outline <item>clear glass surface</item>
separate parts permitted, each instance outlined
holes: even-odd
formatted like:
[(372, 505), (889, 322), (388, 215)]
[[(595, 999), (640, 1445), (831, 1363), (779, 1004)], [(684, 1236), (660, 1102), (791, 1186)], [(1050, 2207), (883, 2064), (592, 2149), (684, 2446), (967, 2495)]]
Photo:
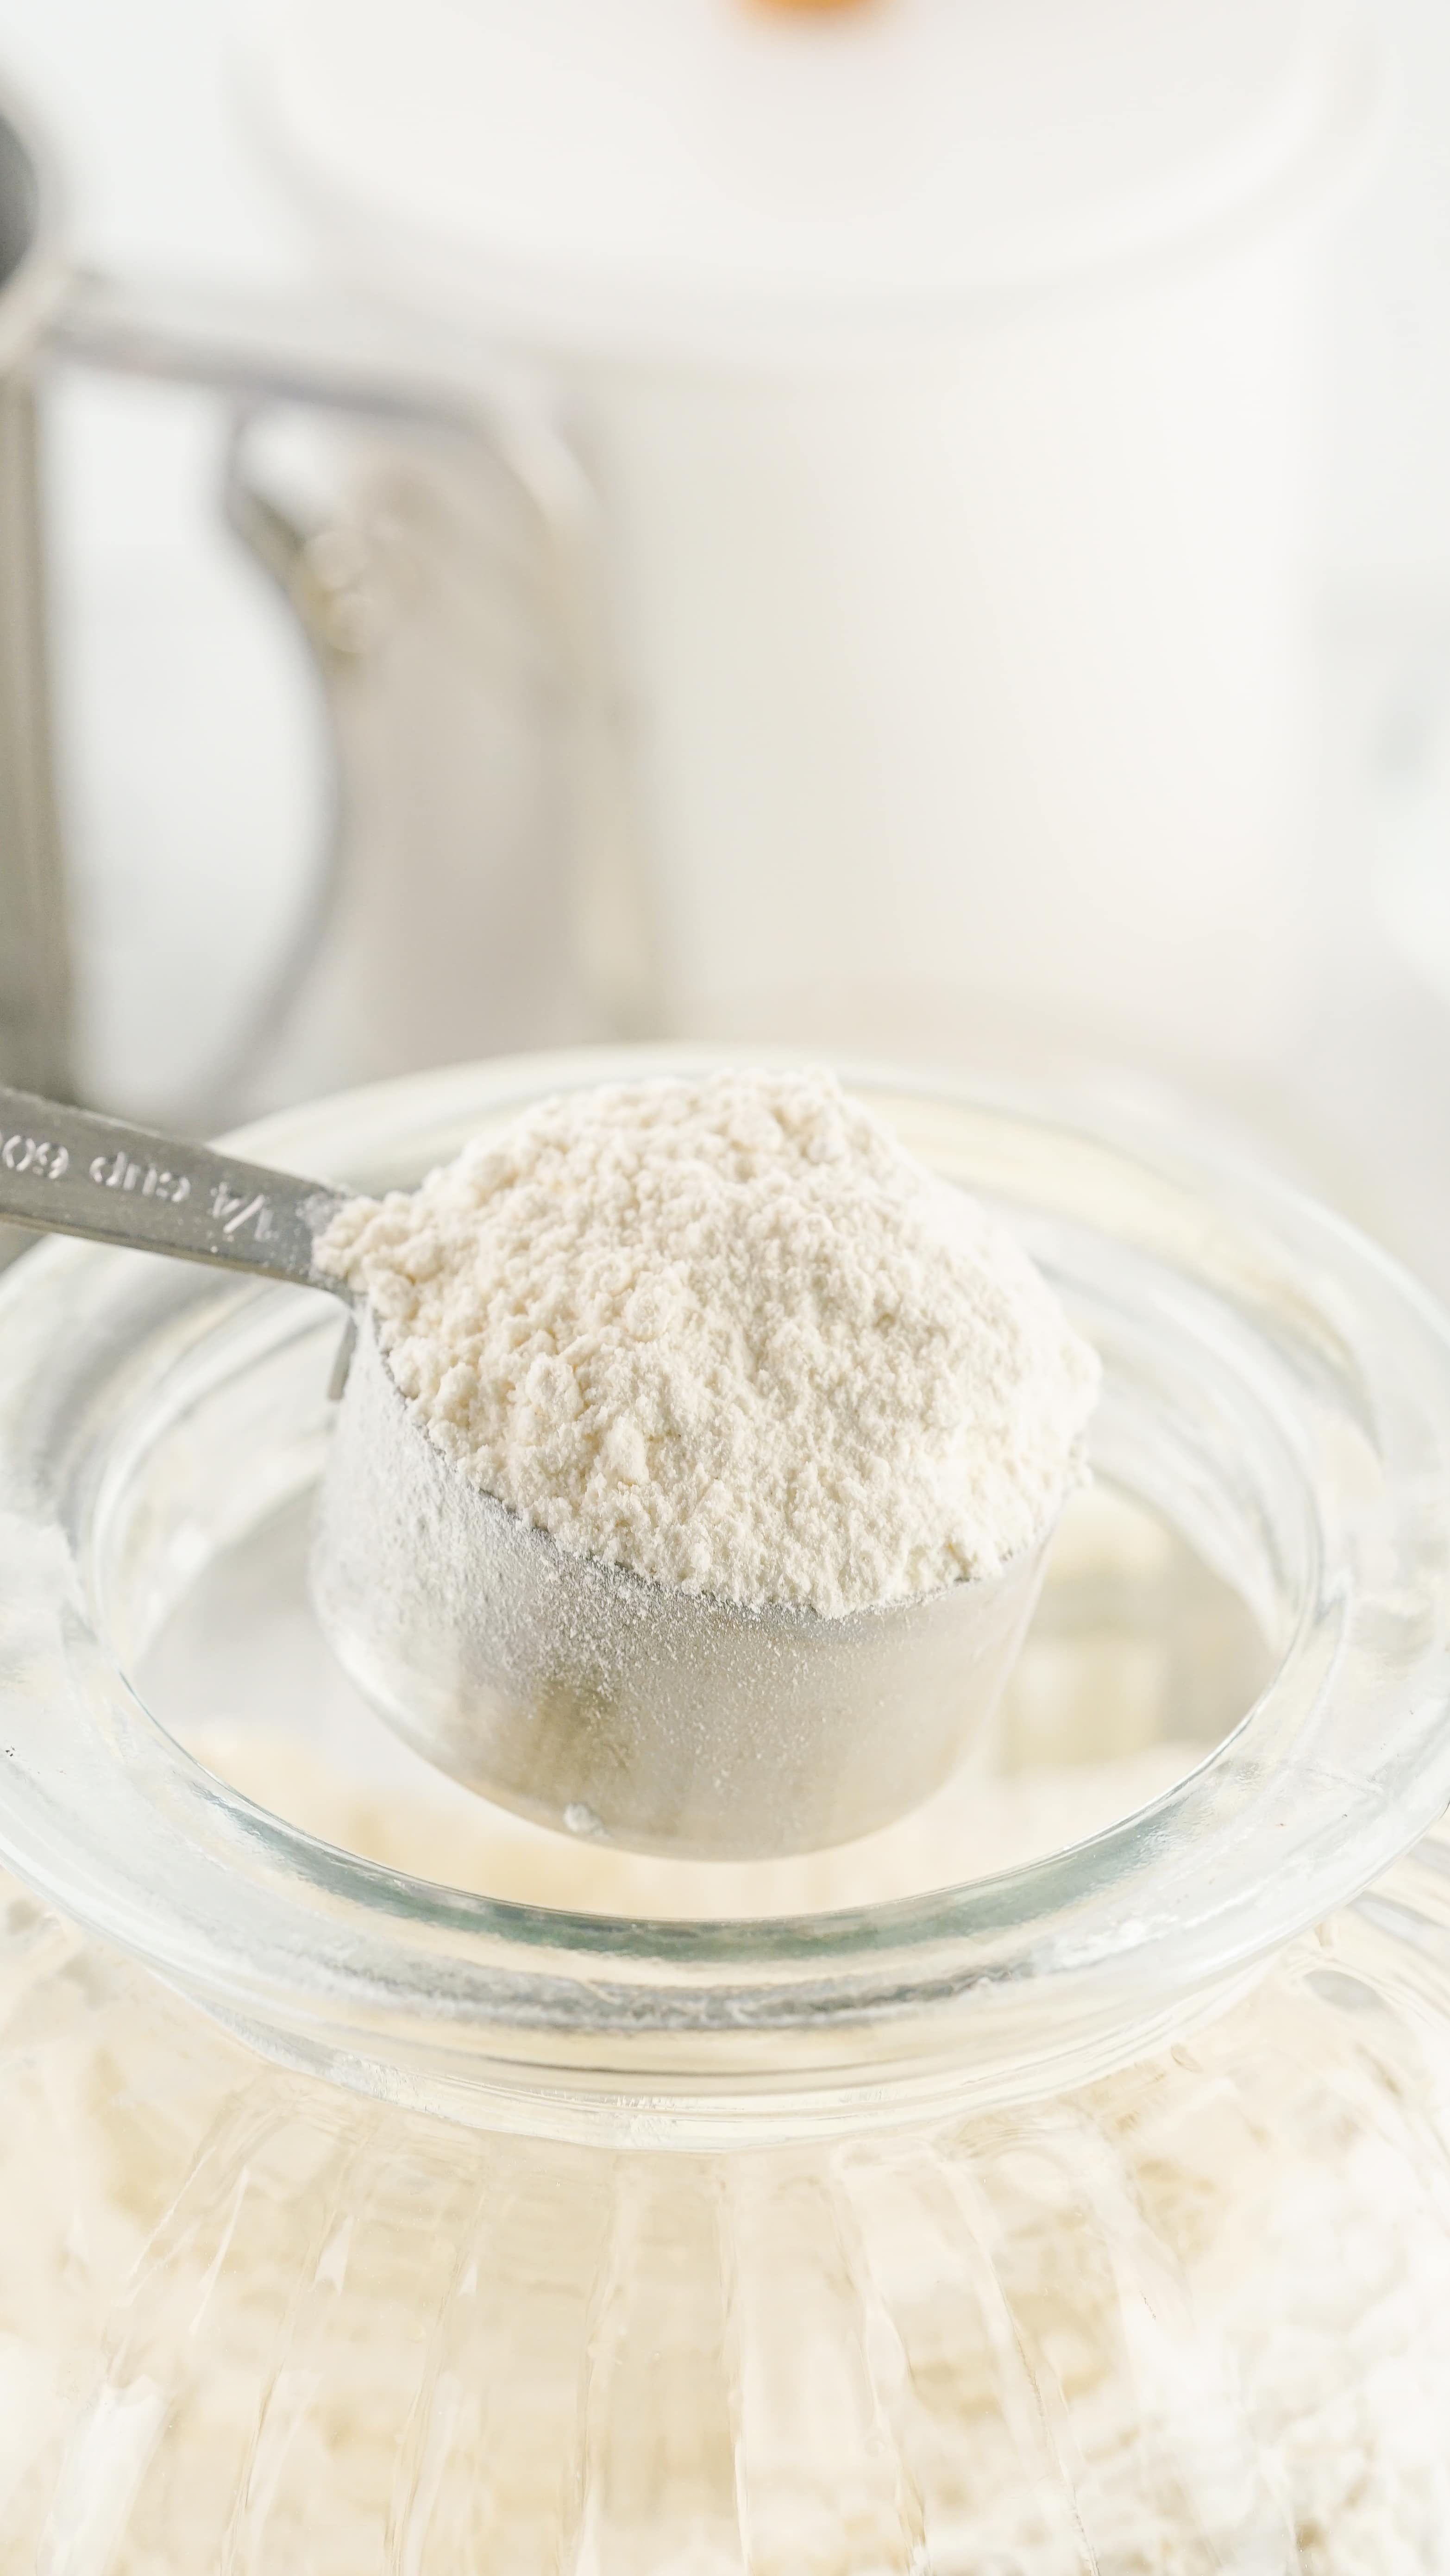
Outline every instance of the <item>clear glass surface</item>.
[[(1039, 1618), (994, 1742), (928, 1809), (869, 1842), (800, 1862), (709, 1868), (586, 1850), (482, 1807), (407, 1755), (351, 1697), (312, 1629), (301, 1572), (339, 1318), (322, 1300), (67, 1245), (28, 1256), (0, 1288), (0, 1852), (13, 1875), (0, 1946), (7, 2191), (0, 2198), (0, 2565), (60, 2576), (598, 2570), (1037, 2576), (1037, 2570), (1312, 2570), (1316, 2576), (1450, 2569), (1450, 1849), (1430, 1830), (1450, 1795), (1450, 1344), (1437, 1311), (1347, 1229), (1246, 1173), (1157, 1164), (1045, 1114), (882, 1073), (855, 1078), (921, 1153), (1009, 1213), (1106, 1357), (1094, 1490), (1064, 1520)], [(685, 1057), (538, 1059), (412, 1080), (267, 1123), (252, 1147), (328, 1179), (403, 1181), (542, 1091)]]

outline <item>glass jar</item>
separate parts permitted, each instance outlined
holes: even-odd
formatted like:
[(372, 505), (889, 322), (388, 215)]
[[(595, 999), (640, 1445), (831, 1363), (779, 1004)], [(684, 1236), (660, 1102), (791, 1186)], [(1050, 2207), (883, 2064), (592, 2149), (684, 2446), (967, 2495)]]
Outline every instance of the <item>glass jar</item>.
[[(253, 133), (325, 267), (401, 330), (427, 318), (463, 364), (527, 383), (587, 478), (599, 653), (593, 681), (616, 760), (580, 816), (579, 872), (607, 914), (593, 842), (605, 824), (622, 973), (592, 977), (618, 1028), (919, 1045), (923, 1023), (957, 1060), (992, 1038), (1041, 1066), (1074, 1044), (1091, 1060), (1189, 1069), (1220, 1093), (1284, 1064), (1317, 986), (1311, 613), (1325, 225), (1366, 156), (1385, 82), (1374, 12), (1288, 0), (1188, 0), (1149, 16), (1131, 0), (865, 9), (813, 18), (699, 0), (467, 0), (301, 0), (252, 14), (246, 104)], [(367, 545), (379, 516), (432, 530), (410, 576), (439, 672), (463, 670), (463, 624), (498, 585), (497, 538), (416, 452), (391, 467), (407, 510), (356, 502)], [(391, 735), (394, 866), (410, 889), (458, 760), (438, 682), (400, 705)], [(372, 983), (455, 984), (435, 915), (377, 909)], [(354, 1077), (415, 1064), (433, 1033), (421, 998), (406, 1032), (399, 1009), (354, 1014)]]
[[(1180, 2570), (1415, 2576), (1450, 2564), (1450, 1845), (1433, 1831), (1450, 1795), (1450, 1337), (1414, 1286), (1338, 1222), (1253, 1175), (1159, 1160), (1048, 1114), (881, 1072), (850, 1077), (922, 1155), (1008, 1214), (1105, 1357), (1093, 1490), (1065, 1515), (1040, 1616), (992, 1746), (926, 1810), (851, 1850), (753, 1869), (630, 1859), (493, 1814), (394, 1744), (332, 1671), (305, 1607), (307, 1507), (326, 1440), (338, 1310), (321, 1298), (81, 1246), (45, 1246), (0, 1282), (0, 1847), (9, 1878), (0, 1943), (0, 2566), (52, 2576), (540, 2576), (840, 2576), (1177, 2576)], [(255, 1128), (257, 1153), (370, 1188), (404, 1181), (549, 1090), (698, 1059), (647, 1051), (505, 1063), (395, 1083)]]

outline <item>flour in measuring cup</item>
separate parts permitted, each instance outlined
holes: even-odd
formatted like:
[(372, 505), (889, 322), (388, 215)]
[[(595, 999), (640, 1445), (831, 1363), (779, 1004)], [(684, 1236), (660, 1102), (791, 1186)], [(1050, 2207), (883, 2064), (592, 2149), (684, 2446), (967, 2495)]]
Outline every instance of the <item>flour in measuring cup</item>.
[(1082, 1436), (1098, 1390), (1098, 1363), (1011, 1232), (905, 1152), (887, 1125), (822, 1072), (742, 1069), (577, 1091), (532, 1108), (502, 1135), (482, 1138), (412, 1192), (347, 1201), (317, 1245), (318, 1264), (365, 1294), (389, 1371), (430, 1440), (467, 1476), (571, 1551), (618, 1563), (655, 1580), (748, 1603), (799, 1602), (830, 1616), (931, 1590), (961, 1576), (989, 1576), (1040, 1538), (1081, 1473)]

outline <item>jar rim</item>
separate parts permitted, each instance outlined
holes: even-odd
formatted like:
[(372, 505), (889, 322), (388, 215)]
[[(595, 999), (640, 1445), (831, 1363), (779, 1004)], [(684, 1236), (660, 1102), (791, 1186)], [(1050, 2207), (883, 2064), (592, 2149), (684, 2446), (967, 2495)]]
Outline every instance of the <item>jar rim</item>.
[[(88, 1563), (127, 1471), (124, 1428), (98, 1439), (89, 1390), (129, 1371), (138, 1400), (163, 1366), (180, 1378), (223, 1310), (264, 1319), (303, 1292), (211, 1286), (172, 1312), (163, 1348), (137, 1354), (131, 1320), (174, 1264), (68, 1244), (30, 1254), (0, 1286), (0, 1861), (95, 1933), (128, 1949), (267, 2048), (391, 2095), (482, 2117), (471, 2105), (620, 2102), (671, 2133), (684, 2114), (738, 2122), (743, 2103), (920, 2102), (922, 2087), (1020, 2088), (1133, 2046), (1355, 1895), (1444, 1811), (1450, 1791), (1450, 1324), (1427, 1294), (1348, 1224), (1252, 1166), (1215, 1152), (1163, 1151), (1111, 1125), (942, 1074), (843, 1064), (841, 1074), (947, 1173), (1011, 1208), (1059, 1287), (1203, 1377), (1222, 1422), (1221, 1490), (1205, 1506), (1244, 1579), (1267, 1585), (1278, 1667), (1233, 1732), (1155, 1804), (1087, 1841), (994, 1878), (836, 1913), (734, 1922), (634, 1922), (454, 1891), (337, 1850), (260, 1810), (194, 1761), (142, 1705)], [(744, 1060), (792, 1061), (790, 1049), (581, 1049), (409, 1077), (261, 1121), (235, 1140), (257, 1156), (369, 1188), (417, 1177), (478, 1127), (563, 1088)]]

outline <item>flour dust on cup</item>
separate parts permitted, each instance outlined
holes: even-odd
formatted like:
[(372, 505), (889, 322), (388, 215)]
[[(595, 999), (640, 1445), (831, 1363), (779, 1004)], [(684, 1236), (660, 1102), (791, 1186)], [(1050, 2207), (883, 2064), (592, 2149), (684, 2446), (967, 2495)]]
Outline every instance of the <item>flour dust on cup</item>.
[(312, 1558), (313, 1604), (339, 1661), (401, 1736), (464, 1784), (531, 1817), (633, 1847), (715, 1858), (765, 1858), (855, 1839), (905, 1814), (944, 1782), (985, 1729), (1016, 1659), (1040, 1586), (1050, 1532), (993, 1580), (960, 1580), (929, 1595), (830, 1619), (794, 1603), (754, 1608), (661, 1585), (592, 1556), (571, 1554), (461, 1475), (417, 1430), (365, 1323), (351, 1365), (322, 1488)]
[(1031, 1612), (1049, 1531), (1081, 1473), (1083, 1432), (1098, 1393), (1100, 1365), (1011, 1231), (937, 1176), (823, 1066), (724, 1063), (563, 1090), (405, 1189), (349, 1201), (317, 1242), (317, 1260), (362, 1297), (366, 1316), (323, 1486), (314, 1559), (313, 1603), (341, 1661), (399, 1731), (444, 1769), (527, 1813), (634, 1847), (752, 1860), (814, 1849), (867, 1835), (927, 1798), (982, 1739)]

